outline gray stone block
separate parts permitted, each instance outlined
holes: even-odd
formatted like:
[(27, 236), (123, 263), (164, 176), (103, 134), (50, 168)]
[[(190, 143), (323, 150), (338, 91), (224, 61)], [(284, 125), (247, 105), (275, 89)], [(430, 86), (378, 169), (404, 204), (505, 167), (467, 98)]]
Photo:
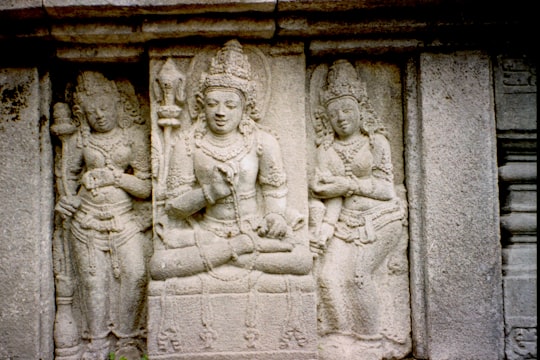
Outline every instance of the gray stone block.
[[(494, 111), (490, 93), (489, 59), (485, 54), (477, 52), (458, 52), (451, 54), (422, 54), (419, 65), (418, 109), (416, 134), (419, 136), (415, 154), (408, 154), (418, 167), (408, 169), (421, 174), (414, 177), (421, 183), (413, 185), (417, 191), (410, 199), (412, 209), (418, 217), (410, 220), (422, 223), (411, 225), (418, 233), (412, 233), (413, 269), (423, 271), (423, 277), (411, 279), (421, 283), (425, 313), (425, 355), (430, 359), (502, 359), (503, 347), (501, 275), (496, 159)], [(419, 299), (413, 297), (413, 304)]]
[(0, 71), (0, 165), (0, 197), (2, 204), (0, 211), (0, 298), (0, 359), (52, 359), (52, 323), (54, 308), (54, 299), (52, 291), (51, 235), (52, 209), (52, 185), (51, 174), (45, 169), (52, 164), (40, 155), (47, 152), (47, 146), (41, 138), (40, 127), (40, 85), (37, 68), (5, 68)]

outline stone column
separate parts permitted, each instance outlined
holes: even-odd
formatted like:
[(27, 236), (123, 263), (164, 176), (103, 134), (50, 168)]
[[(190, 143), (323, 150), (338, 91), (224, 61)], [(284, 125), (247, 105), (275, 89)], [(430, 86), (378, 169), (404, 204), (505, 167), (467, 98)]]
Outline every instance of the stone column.
[(47, 77), (41, 82), (36, 68), (5, 68), (0, 71), (0, 197), (3, 205), (0, 209), (0, 282), (0, 359), (18, 358), (23, 359), (52, 359), (53, 348), (52, 331), (54, 316), (54, 296), (51, 255), (52, 201), (52, 159), (47, 120), (49, 92)]
[(501, 251), (500, 247), (494, 107), (489, 57), (481, 52), (464, 52), (446, 54), (425, 53), (420, 56), (417, 69), (413, 65), (409, 69), (407, 115), (408, 128), (407, 151), (407, 185), (410, 191), (411, 217), (411, 271), (414, 347), (416, 357), (433, 359), (501, 359), (503, 355), (503, 320), (501, 277)]

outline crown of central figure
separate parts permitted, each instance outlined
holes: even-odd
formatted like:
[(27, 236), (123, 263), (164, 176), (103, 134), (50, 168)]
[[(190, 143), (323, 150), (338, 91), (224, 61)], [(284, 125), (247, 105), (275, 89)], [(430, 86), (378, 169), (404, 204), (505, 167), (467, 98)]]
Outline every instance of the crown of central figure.
[(321, 103), (326, 105), (332, 100), (345, 96), (352, 96), (358, 101), (360, 101), (365, 91), (355, 69), (351, 63), (345, 60), (338, 60), (333, 63), (328, 72), (327, 77), (327, 83), (321, 92)]
[(218, 52), (211, 62), (208, 73), (202, 75), (201, 88), (202, 91), (212, 87), (231, 88), (239, 90), (247, 97), (248, 93), (252, 91), (251, 87), (251, 72), (248, 57), (244, 54), (242, 46), (237, 40), (229, 40)]

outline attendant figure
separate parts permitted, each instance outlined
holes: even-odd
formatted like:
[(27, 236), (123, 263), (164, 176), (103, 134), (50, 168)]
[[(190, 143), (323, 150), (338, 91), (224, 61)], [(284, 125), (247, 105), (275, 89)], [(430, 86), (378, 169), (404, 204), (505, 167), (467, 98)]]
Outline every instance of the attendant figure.
[[(319, 305), (322, 336), (332, 336), (344, 345), (348, 340), (364, 343), (367, 348), (381, 346), (386, 335), (381, 327), (381, 300), (383, 295), (374, 280), (376, 274), (386, 262), (402, 236), (404, 209), (394, 189), (393, 172), (389, 142), (365, 91), (360, 82), (355, 68), (346, 60), (338, 60), (329, 68), (326, 85), (321, 91), (320, 102), (324, 109), (318, 118), (322, 123), (319, 132), (321, 140), (317, 150), (317, 161), (315, 175), (310, 185), (312, 196), (323, 203), (323, 222), (311, 247), (318, 248), (321, 254), (318, 277), (320, 294)], [(343, 355), (342, 359), (372, 359), (368, 354), (348, 357)], [(333, 357), (323, 356), (323, 359), (333, 359)]]
[(117, 358), (124, 357), (129, 360), (140, 360), (141, 348), (139, 329), (139, 318), (143, 310), (147, 280), (147, 269), (145, 259), (145, 243), (149, 242), (142, 233), (150, 226), (139, 219), (133, 208), (134, 199), (147, 199), (151, 193), (148, 134), (123, 111), (120, 93), (116, 83), (106, 78), (99, 72), (85, 71), (78, 76), (73, 98), (73, 115), (79, 120), (80, 125), (71, 143), (66, 142), (64, 146), (72, 145), (71, 149), (64, 149), (64, 177), (61, 182), (67, 186), (55, 209), (71, 222), (68, 238), (81, 301), (80, 308), (86, 319), (88, 341), (80, 358), (86, 360), (103, 360), (109, 358), (109, 353), (114, 351)]

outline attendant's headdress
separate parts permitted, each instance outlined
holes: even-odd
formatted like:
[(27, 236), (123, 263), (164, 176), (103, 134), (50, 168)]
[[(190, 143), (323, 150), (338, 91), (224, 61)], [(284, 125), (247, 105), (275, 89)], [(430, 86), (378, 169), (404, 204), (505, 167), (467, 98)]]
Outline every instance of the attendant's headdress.
[(351, 63), (346, 60), (341, 59), (334, 62), (329, 69), (327, 76), (327, 82), (321, 91), (320, 96), (320, 103), (326, 106), (331, 101), (338, 98), (346, 96), (350, 96), (361, 102), (366, 96), (364, 84), (360, 80), (356, 70)]

